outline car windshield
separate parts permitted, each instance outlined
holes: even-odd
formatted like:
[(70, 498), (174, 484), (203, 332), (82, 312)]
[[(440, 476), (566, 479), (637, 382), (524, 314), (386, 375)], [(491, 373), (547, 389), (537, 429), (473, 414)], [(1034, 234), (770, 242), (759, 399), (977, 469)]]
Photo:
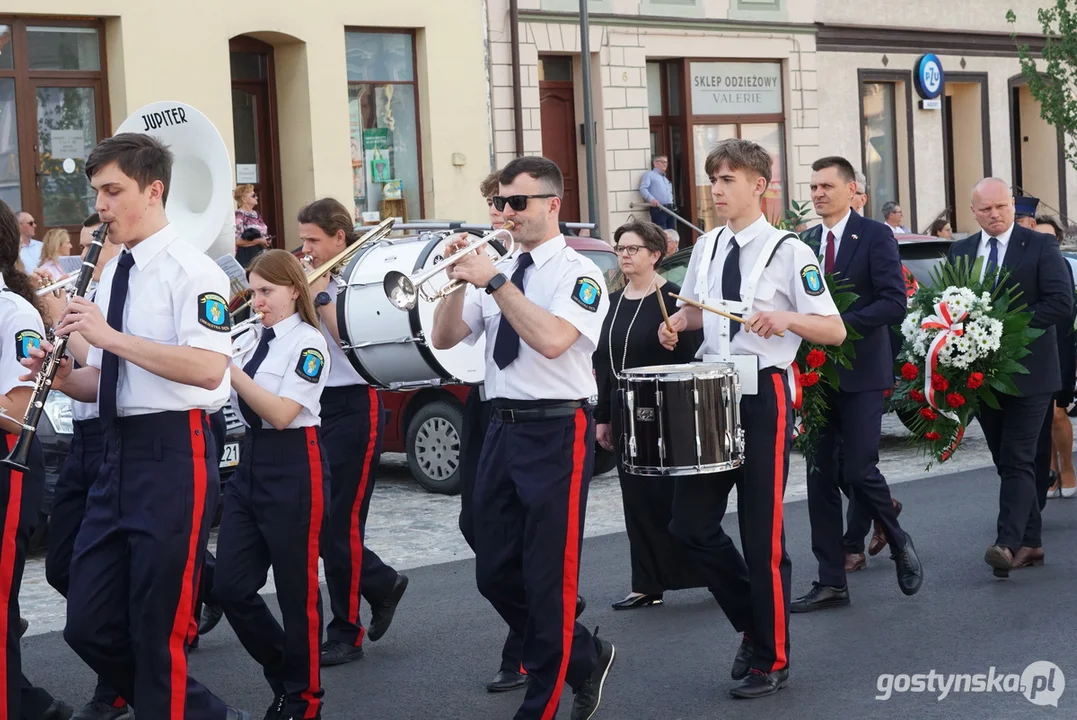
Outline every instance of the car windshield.
[(622, 286), (623, 282), (615, 254), (611, 252), (592, 250), (579, 250), (580, 254), (592, 260), (598, 267), (603, 274), (606, 282), (608, 292), (614, 292)]
[(951, 243), (947, 241), (920, 241), (916, 242), (899, 243), (899, 253), (903, 264), (913, 275), (917, 282), (922, 285), (931, 283), (931, 272), (935, 266), (945, 259), (948, 250)]

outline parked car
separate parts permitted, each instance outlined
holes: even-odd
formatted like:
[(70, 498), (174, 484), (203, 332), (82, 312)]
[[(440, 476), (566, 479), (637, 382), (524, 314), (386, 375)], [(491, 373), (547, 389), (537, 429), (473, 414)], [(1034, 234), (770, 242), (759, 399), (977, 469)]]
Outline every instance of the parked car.
[[(37, 434), (43, 448), (45, 465), (45, 493), (38, 523), (30, 543), (30, 550), (42, 548), (47, 540), (48, 519), (51, 515), (57, 479), (70, 451), (73, 438), (73, 421), (70, 398), (58, 391), (51, 391), (49, 395), (37, 430)], [(244, 432), (242, 422), (228, 405), (224, 410), (228, 428), (223, 455), (219, 467), (222, 486), (229, 480), (239, 460), (240, 454), (240, 445)], [(214, 524), (219, 520), (219, 509)]]

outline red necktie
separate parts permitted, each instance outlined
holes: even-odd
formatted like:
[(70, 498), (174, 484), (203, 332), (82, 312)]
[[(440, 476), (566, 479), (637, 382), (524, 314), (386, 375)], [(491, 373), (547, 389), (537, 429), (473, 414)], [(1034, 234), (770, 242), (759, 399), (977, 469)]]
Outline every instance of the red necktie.
[(835, 245), (835, 237), (832, 231), (828, 231), (827, 238), (827, 243), (825, 251), (825, 259), (824, 272), (828, 274), (832, 273), (834, 264), (835, 252), (834, 243)]

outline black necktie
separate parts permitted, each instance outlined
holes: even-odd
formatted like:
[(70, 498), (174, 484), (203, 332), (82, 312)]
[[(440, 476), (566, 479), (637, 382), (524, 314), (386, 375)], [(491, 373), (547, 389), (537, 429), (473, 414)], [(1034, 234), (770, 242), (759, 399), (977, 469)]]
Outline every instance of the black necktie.
[[(496, 335), (493, 357), (498, 367), (503, 370), (517, 358), (519, 351), (519, 336), (516, 330), (502, 314)], [(530, 254), (525, 252), (518, 257), (516, 268), (511, 279), (512, 283), (518, 287), (520, 291), (524, 292), (524, 275), (527, 268), (532, 264), (533, 260)]]
[[(275, 332), (273, 328), (266, 328), (263, 332), (255, 352), (252, 357), (243, 368), (243, 372), (253, 379), (257, 371), (267, 355), (269, 348), (269, 344), (275, 337)], [(244, 418), (253, 431), (257, 433), (262, 430), (262, 420), (243, 399), (239, 397), (240, 410)]]
[[(989, 237), (989, 244), (990, 248), (985, 273), (985, 277), (996, 271), (998, 267), (998, 239), (995, 237)], [(997, 286), (997, 276), (993, 284), (993, 288)]]
[[(724, 300), (741, 301), (740, 289), (741, 285), (741, 274), (739, 264), (740, 247), (735, 238), (731, 238), (729, 250), (725, 262), (722, 275), (722, 295)], [(728, 320), (730, 327), (730, 341), (734, 338), (740, 328), (740, 324), (732, 320)]]
[[(99, 388), (99, 416), (103, 426), (108, 426), (115, 419), (117, 412), (118, 369), (119, 357), (108, 351), (103, 351), (102, 358)], [(119, 256), (117, 269), (113, 277), (107, 317), (108, 326), (119, 332), (123, 332), (123, 312), (128, 293), (130, 270), (134, 263), (133, 255), (129, 252), (125, 252)]]

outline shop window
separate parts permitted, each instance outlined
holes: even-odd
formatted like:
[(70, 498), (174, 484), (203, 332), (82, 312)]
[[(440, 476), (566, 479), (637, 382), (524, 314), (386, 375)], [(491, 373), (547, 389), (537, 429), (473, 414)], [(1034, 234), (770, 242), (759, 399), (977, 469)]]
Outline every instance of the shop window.
[(98, 29), (93, 28), (69, 27), (29, 26), (27, 30), (27, 47), (30, 70), (100, 71), (100, 50)]
[(16, 113), (15, 80), (10, 78), (0, 78), (0, 198), (13, 209), (21, 207), (21, 192), (20, 167)]
[(421, 153), (415, 72), (414, 36), (409, 33), (377, 33), (348, 31), (346, 35), (347, 63), (354, 201), (358, 220), (361, 212), (378, 212), (381, 218), (392, 216), (406, 218), (422, 214)]
[(711, 184), (705, 169), (706, 159), (708, 155), (720, 141), (737, 138), (753, 141), (763, 147), (772, 156), (771, 181), (763, 198), (763, 211), (769, 222), (776, 225), (783, 219), (787, 201), (784, 185), (785, 160), (783, 123), (762, 123), (694, 125), (693, 129), (697, 207), (695, 216), (703, 223), (700, 227), (707, 231), (724, 224), (726, 220), (717, 216), (711, 193)]
[(895, 83), (880, 82), (861, 84), (863, 108), (862, 129), (864, 165), (864, 173), (867, 180), (868, 204), (866, 211), (870, 216), (882, 221), (878, 214), (885, 203), (891, 200), (899, 201), (897, 150), (898, 145), (895, 106)]

